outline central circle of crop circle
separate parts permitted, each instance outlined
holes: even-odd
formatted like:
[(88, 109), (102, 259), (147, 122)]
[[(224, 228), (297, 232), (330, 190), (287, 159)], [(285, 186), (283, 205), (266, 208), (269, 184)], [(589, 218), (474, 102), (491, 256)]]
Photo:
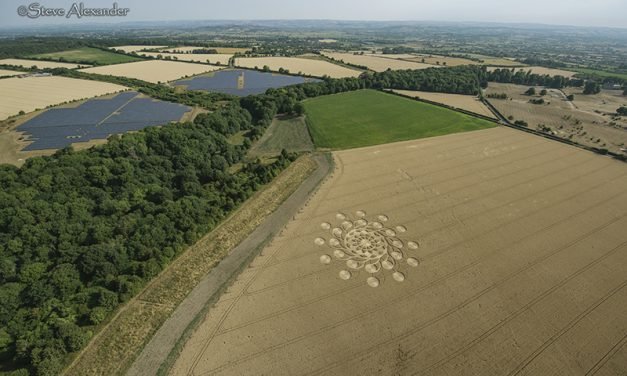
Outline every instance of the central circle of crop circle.
[(361, 228), (363, 229), (353, 229), (347, 232), (344, 238), (345, 248), (355, 255), (361, 257), (365, 260), (370, 260), (377, 259), (388, 253), (388, 245), (384, 236), (375, 231)]

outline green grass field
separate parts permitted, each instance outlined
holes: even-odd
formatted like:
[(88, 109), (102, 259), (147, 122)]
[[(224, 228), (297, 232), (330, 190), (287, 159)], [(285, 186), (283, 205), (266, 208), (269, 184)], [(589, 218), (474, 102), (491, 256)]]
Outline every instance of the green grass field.
[(290, 152), (312, 151), (314, 147), (310, 137), (303, 117), (276, 117), (273, 121), (259, 141), (255, 143), (249, 152), (249, 156), (258, 156), (277, 155), (284, 149)]
[(317, 147), (337, 149), (352, 148), (435, 136), (494, 127), (495, 123), (440, 107), (373, 90), (358, 91), (319, 97), (304, 101), (313, 140)]
[(79, 62), (103, 65), (114, 64), (130, 62), (142, 60), (143, 59), (105, 51), (96, 48), (86, 47), (78, 49), (44, 54), (32, 55), (32, 57), (59, 61), (62, 57), (63, 61), (81, 63)]
[(616, 78), (624, 80), (627, 80), (627, 74), (619, 73), (608, 72), (600, 70), (585, 68), (574, 68), (575, 71), (587, 74), (592, 74), (597, 75), (604, 78)]

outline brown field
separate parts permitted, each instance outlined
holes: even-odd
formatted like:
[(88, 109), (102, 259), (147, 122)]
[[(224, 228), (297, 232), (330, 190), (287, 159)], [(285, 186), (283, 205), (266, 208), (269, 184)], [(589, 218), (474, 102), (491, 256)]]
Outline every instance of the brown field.
[[(224, 47), (206, 47), (207, 49), (211, 49), (215, 50), (220, 54), (228, 54), (232, 55), (236, 53), (244, 53), (250, 50), (249, 48)], [(179, 46), (181, 47), (176, 47), (164, 48), (160, 51), (166, 52), (175, 53), (186, 53), (190, 51), (201, 49), (205, 47), (183, 46)]]
[(494, 83), (490, 82), (485, 94), (498, 93), (506, 93), (510, 99), (504, 100), (487, 98), (505, 117), (513, 116), (515, 120), (524, 120), (529, 124), (529, 128), (536, 129), (542, 124), (551, 128), (551, 132), (560, 137), (570, 139), (584, 145), (607, 149), (614, 152), (619, 152), (622, 147), (627, 144), (627, 118), (614, 119), (610, 116), (596, 113), (592, 110), (594, 106), (589, 104), (575, 107), (577, 100), (590, 102), (601, 101), (603, 99), (581, 98), (584, 94), (575, 94), (575, 104), (566, 101), (564, 95), (561, 91), (553, 89), (546, 89), (550, 91), (544, 99), (551, 104), (537, 105), (528, 102), (530, 98), (523, 94), (528, 88), (527, 86)]
[(347, 375), (579, 375), (597, 371), (597, 375), (627, 374), (627, 361), (623, 350), (627, 333), (627, 235), (627, 165), (596, 154), (511, 129), (499, 128), (336, 152), (336, 170), (299, 213), (262, 252), (210, 310), (183, 349), (170, 375)]
[(428, 64), (438, 65), (438, 61), (443, 66), (445, 62), (447, 66), (472, 65), (476, 65), (481, 63), (472, 60), (461, 58), (444, 56), (434, 55), (421, 55), (419, 56), (415, 56), (408, 60), (419, 62), (421, 62), (424, 58), (424, 62)]
[(255, 58), (240, 58), (236, 59), (235, 65), (239, 67), (250, 68), (256, 67), (260, 69), (267, 65), (272, 71), (277, 71), (281, 68), (289, 70), (289, 72), (295, 74), (300, 73), (317, 77), (321, 77), (325, 75), (333, 78), (356, 77), (360, 75), (361, 71), (351, 69), (335, 64), (326, 61), (306, 58), (284, 57), (259, 57)]
[(438, 93), (417, 91), (401, 90), (394, 90), (392, 91), (402, 95), (419, 98), (425, 100), (439, 103), (456, 108), (468, 111), (492, 118), (495, 118), (494, 114), (475, 96), (454, 94)]
[(127, 88), (119, 85), (89, 80), (84, 80), (52, 76), (44, 77), (8, 78), (0, 80), (0, 114), (0, 121), (19, 113), (19, 111), (29, 112), (70, 101), (79, 100), (126, 90)]
[(172, 81), (183, 77), (196, 75), (220, 69), (220, 67), (216, 66), (196, 64), (182, 62), (157, 60), (136, 62), (120, 64), (83, 69), (81, 71), (88, 73), (92, 73), (133, 78), (155, 83), (166, 82)]
[[(576, 73), (576, 72), (559, 69), (549, 68), (534, 66), (528, 66), (530, 67), (519, 68), (515, 68), (516, 72), (517, 71), (521, 70), (525, 72), (530, 71), (535, 74), (544, 75), (548, 75), (553, 76), (558, 75), (563, 76), (569, 78), (573, 77)], [(488, 67), (488, 71), (493, 71), (497, 69), (502, 69), (502, 67), (492, 66)]]
[(598, 111), (607, 115), (614, 115), (619, 107), (623, 106), (627, 106), (627, 96), (623, 95), (621, 90), (602, 90), (601, 93), (594, 95), (582, 95), (582, 88), (575, 88), (569, 87), (562, 90), (568, 95), (572, 93), (575, 97), (573, 103), (577, 108), (585, 111), (592, 112)]
[(396, 70), (411, 69), (423, 69), (433, 67), (433, 65), (418, 63), (386, 57), (388, 55), (357, 55), (350, 53), (344, 53), (324, 51), (322, 54), (333, 59), (347, 63), (367, 67), (371, 70), (378, 72), (382, 72), (388, 69)]
[(40, 69), (53, 68), (65, 68), (72, 69), (84, 67), (90, 67), (90, 65), (84, 64), (65, 63), (48, 61), (31, 60), (21, 59), (0, 59), (0, 65), (8, 65), (19, 66), (23, 67), (28, 68), (35, 66)]
[(0, 69), (0, 77), (8, 77), (18, 75), (26, 73), (24, 72), (17, 71), (2, 69)]
[(136, 52), (146, 49), (155, 49), (164, 48), (168, 46), (157, 46), (137, 45), (126, 45), (124, 46), (120, 46), (112, 47), (112, 49), (121, 50), (127, 53)]
[(160, 55), (164, 58), (168, 56), (179, 61), (185, 61), (205, 63), (211, 64), (215, 64), (228, 65), (229, 60), (234, 54), (196, 54), (180, 53), (182, 54), (174, 53), (158, 53), (142, 52), (138, 52), (138, 55), (143, 56), (158, 57), (156, 56)]

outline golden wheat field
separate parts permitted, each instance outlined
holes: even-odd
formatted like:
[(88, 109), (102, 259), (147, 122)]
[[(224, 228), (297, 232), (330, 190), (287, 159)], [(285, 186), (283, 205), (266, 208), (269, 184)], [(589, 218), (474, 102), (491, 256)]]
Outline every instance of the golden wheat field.
[(202, 54), (180, 53), (167, 53), (159, 52), (161, 53), (147, 52), (138, 52), (138, 55), (143, 56), (156, 57), (160, 55), (164, 58), (169, 57), (173, 60), (195, 62), (211, 64), (215, 64), (228, 65), (229, 60), (234, 54)]
[(382, 72), (390, 69), (394, 70), (413, 69), (422, 69), (434, 67), (433, 65), (414, 62), (385, 57), (386, 55), (356, 55), (352, 53), (344, 53), (324, 51), (323, 55), (338, 61), (342, 61), (346, 63), (368, 67), (368, 69), (378, 72)]
[(28, 68), (35, 66), (40, 69), (55, 68), (65, 68), (72, 69), (84, 67), (90, 67), (90, 65), (86, 64), (63, 63), (59, 62), (45, 61), (36, 60), (18, 59), (0, 59), (0, 65), (6, 65), (19, 66), (23, 67)]
[(16, 71), (12, 70), (0, 69), (0, 77), (5, 77), (14, 76), (26, 73), (24, 72)]
[(495, 118), (494, 114), (475, 96), (467, 95), (453, 94), (403, 90), (394, 90), (392, 91), (405, 96), (418, 98), (442, 104), (492, 118)]
[(306, 58), (288, 57), (258, 57), (254, 58), (237, 58), (234, 64), (239, 67), (250, 68), (256, 68), (260, 69), (267, 65), (272, 71), (277, 71), (281, 68), (286, 69), (291, 73), (296, 74), (300, 73), (305, 75), (309, 75), (317, 77), (328, 76), (333, 78), (356, 77), (360, 75), (361, 71), (351, 69), (335, 64), (326, 61)]
[(182, 350), (170, 374), (177, 375), (393, 375), (614, 375), (627, 373), (625, 351), (627, 284), (627, 165), (574, 147), (499, 126), (491, 129), (337, 152), (335, 170), (281, 233), (260, 254), (212, 308)]
[(41, 77), (9, 78), (0, 80), (0, 114), (0, 121), (21, 111), (29, 112), (70, 101), (94, 97), (126, 90), (127, 88), (122, 86), (103, 82), (52, 76)]
[(125, 77), (138, 79), (153, 83), (166, 82), (172, 81), (183, 77), (196, 75), (221, 69), (220, 67), (211, 65), (159, 60), (144, 61), (89, 68), (81, 70), (82, 72)]
[(423, 62), (428, 64), (441, 65), (451, 66), (468, 65), (476, 65), (481, 63), (468, 59), (456, 57), (443, 56), (439, 55), (421, 55), (419, 56), (415, 56), (408, 60), (419, 62)]

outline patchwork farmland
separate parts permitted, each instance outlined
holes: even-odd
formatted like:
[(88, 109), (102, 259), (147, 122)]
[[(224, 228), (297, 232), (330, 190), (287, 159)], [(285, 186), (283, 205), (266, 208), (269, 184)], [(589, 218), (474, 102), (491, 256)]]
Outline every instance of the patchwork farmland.
[(89, 68), (81, 70), (82, 72), (133, 78), (155, 83), (172, 81), (187, 76), (192, 76), (220, 69), (219, 67), (210, 65), (158, 60), (145, 61)]
[(202, 49), (211, 50), (216, 50), (218, 54), (228, 54), (232, 55), (236, 53), (245, 53), (251, 49), (247, 48), (227, 47), (209, 47), (187, 46), (180, 46), (176, 47), (163, 48), (159, 51), (180, 54), (186, 54), (196, 50)]
[(290, 73), (308, 75), (316, 77), (328, 76), (332, 78), (354, 77), (358, 77), (362, 72), (358, 70), (348, 68), (325, 61), (305, 58), (285, 57), (259, 57), (255, 58), (236, 58), (235, 65), (239, 67), (262, 69), (265, 65), (274, 71), (279, 71), (280, 68), (287, 69)]
[(234, 55), (230, 54), (201, 54), (181, 53), (147, 52), (138, 52), (138, 55), (142, 56), (146, 56), (156, 58), (160, 56), (165, 59), (165, 58), (169, 58), (173, 60), (195, 62), (209, 64), (228, 65), (230, 58)]
[(74, 62), (79, 63), (88, 62), (91, 64), (97, 64), (101, 65), (125, 63), (142, 60), (138, 58), (115, 53), (100, 49), (88, 47), (84, 47), (79, 49), (34, 55), (31, 57), (50, 60), (58, 60), (62, 59), (66, 62)]
[(26, 113), (67, 102), (119, 92), (128, 89), (123, 86), (102, 82), (53, 76), (36, 77), (32, 76), (24, 78), (8, 78), (0, 80), (0, 95), (3, 99), (0, 103), (0, 121), (10, 116), (17, 115), (21, 110)]
[(124, 53), (129, 53), (136, 52), (147, 49), (156, 49), (165, 48), (168, 46), (164, 46), (154, 45), (156, 46), (148, 45), (123, 45), (125, 46), (121, 46), (111, 47), (111, 49), (120, 50), (126, 52)]
[(22, 59), (0, 59), (0, 65), (8, 65), (22, 67), (26, 68), (30, 68), (34, 66), (40, 69), (55, 68), (63, 68), (74, 69), (84, 67), (88, 67), (91, 65), (85, 64), (77, 64), (57, 62), (47, 61), (34, 60)]
[(360, 66), (364, 66), (371, 70), (378, 72), (382, 72), (390, 69), (394, 70), (411, 69), (423, 69), (435, 67), (435, 65), (426, 64), (384, 57), (386, 55), (358, 55), (351, 53), (341, 53), (324, 51), (323, 55), (338, 61)]
[(245, 374), (254, 369), (257, 374), (360, 374), (480, 375), (551, 374), (557, 369), (581, 375), (600, 369), (612, 375), (610, 359), (625, 364), (612, 348), (623, 343), (627, 325), (624, 308), (627, 297), (627, 242), (623, 233), (627, 222), (627, 173), (622, 163), (576, 148), (501, 127), (485, 130), (335, 152), (336, 171), (274, 241), (269, 244), (203, 318), (181, 352), (170, 374)]

